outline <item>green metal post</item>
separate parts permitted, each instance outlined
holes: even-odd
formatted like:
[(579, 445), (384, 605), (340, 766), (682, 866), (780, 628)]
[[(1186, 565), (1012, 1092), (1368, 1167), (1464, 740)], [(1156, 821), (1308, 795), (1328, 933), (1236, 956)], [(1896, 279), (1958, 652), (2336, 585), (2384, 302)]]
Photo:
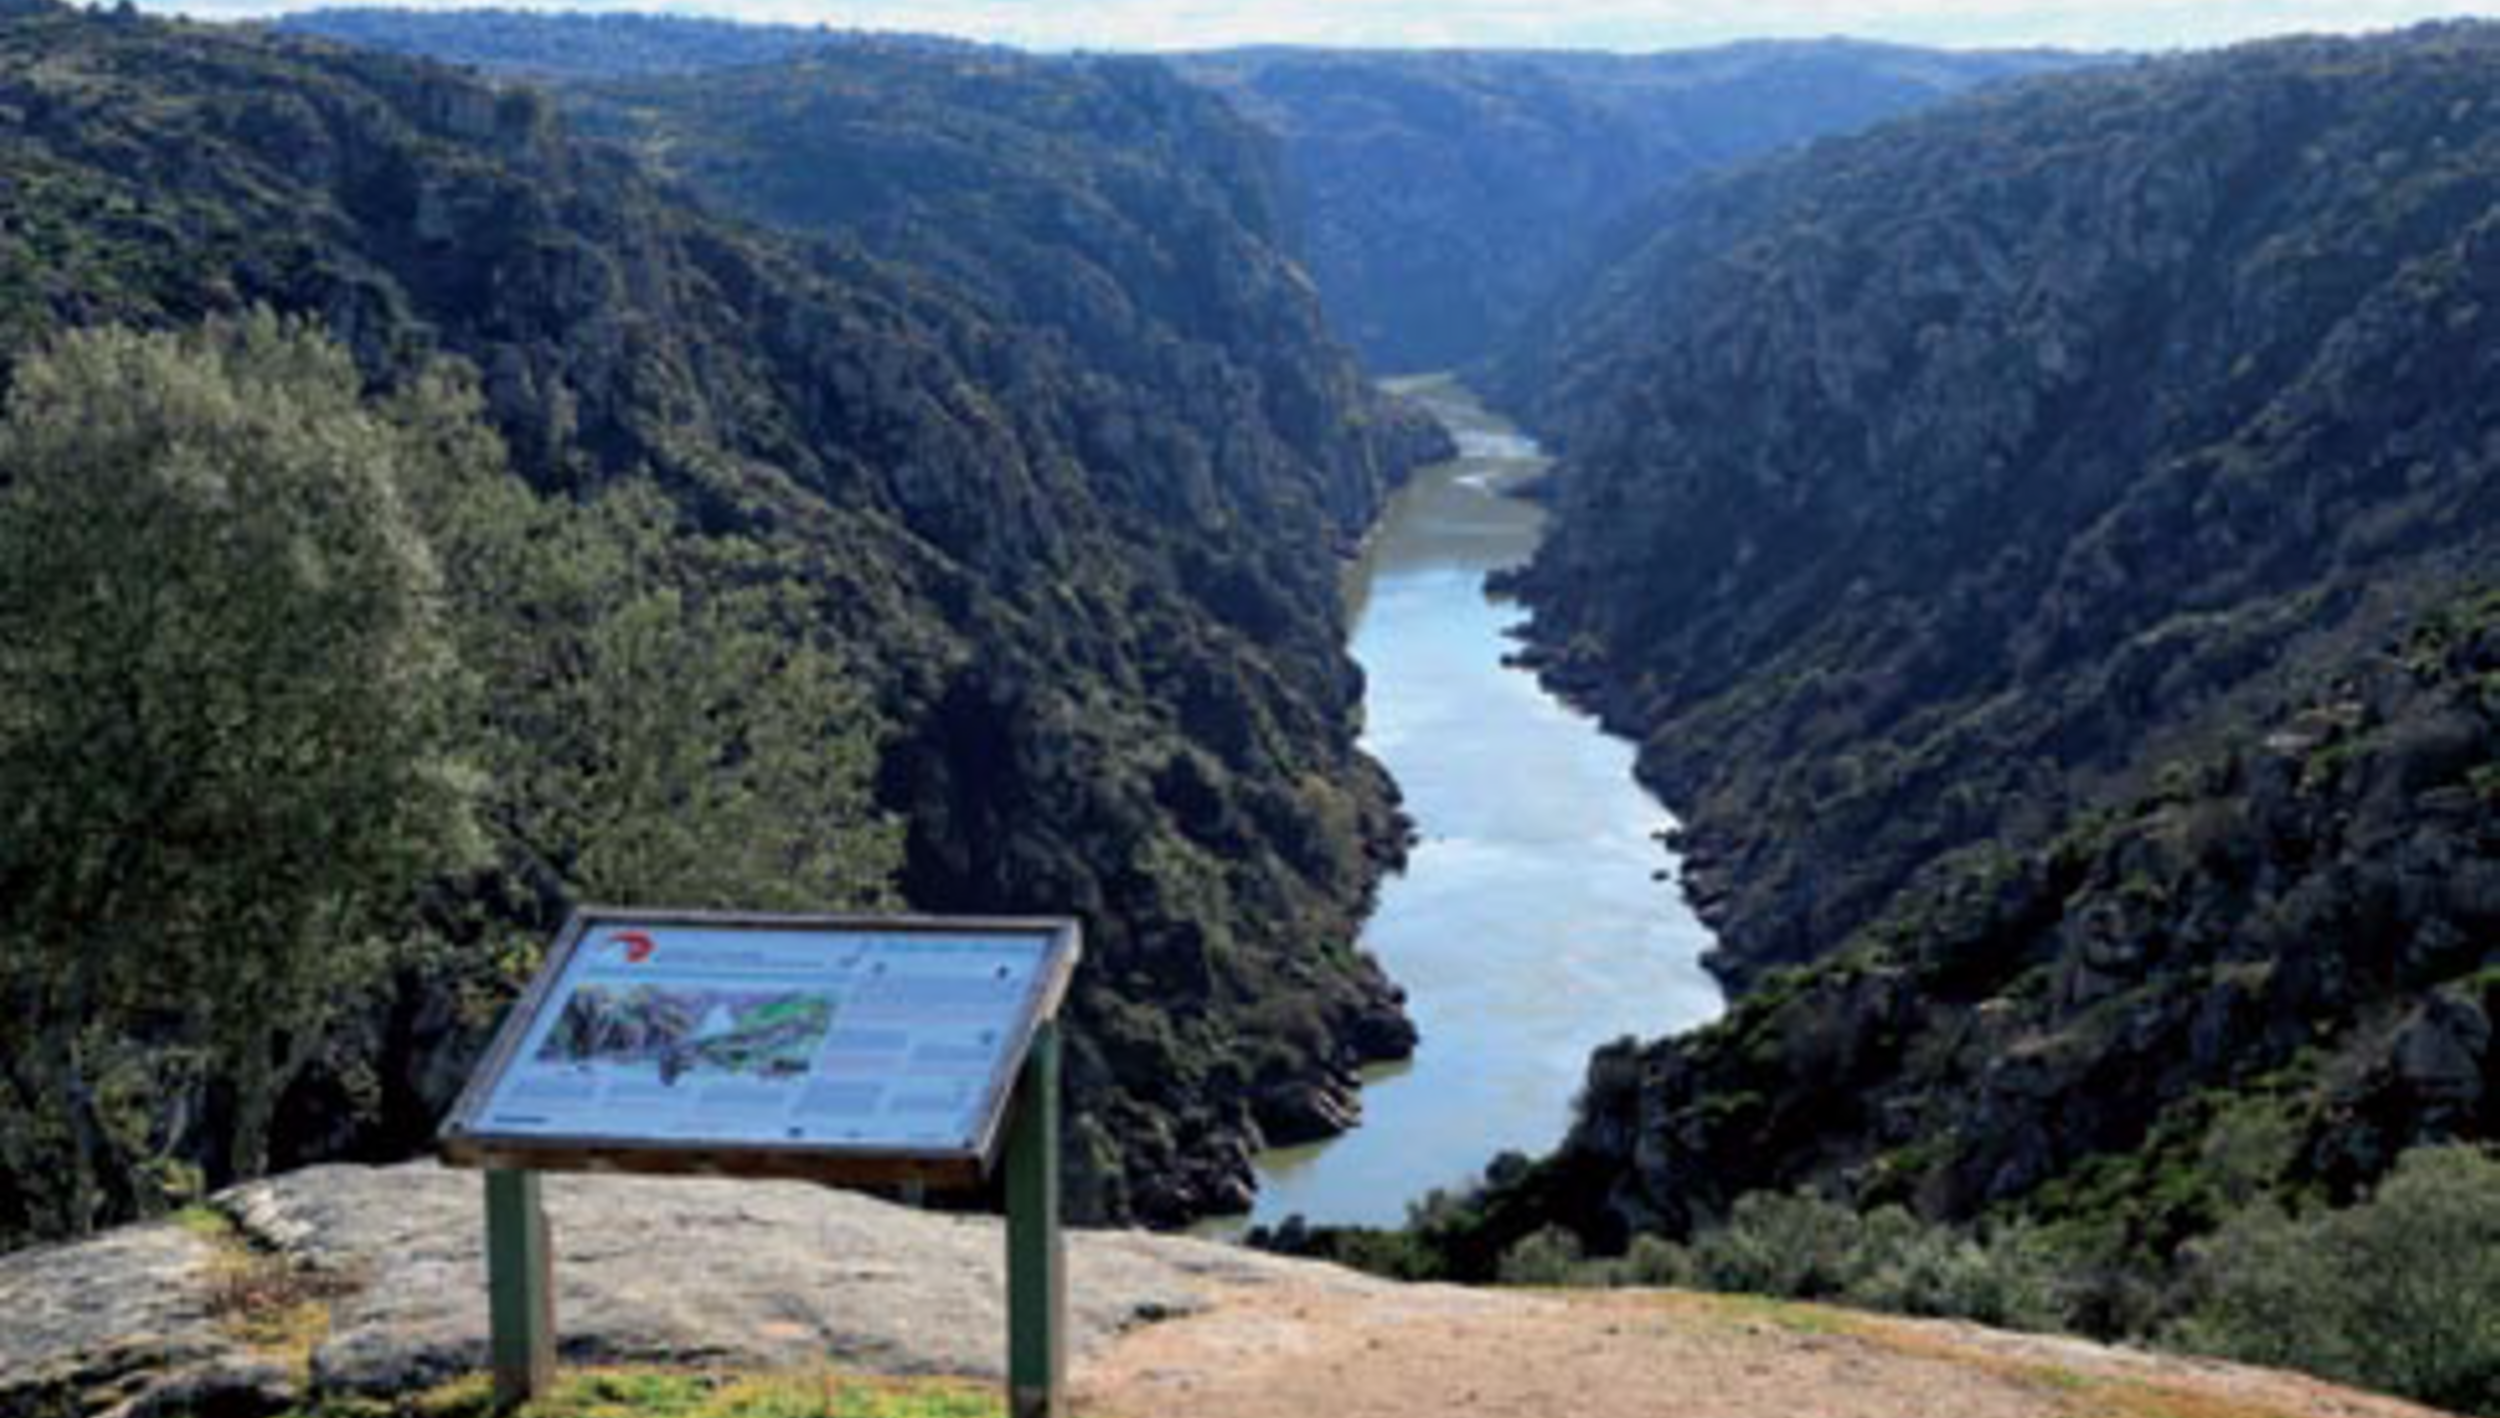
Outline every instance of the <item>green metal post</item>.
[(1012, 1418), (1065, 1418), (1065, 1260), (1060, 1208), (1059, 1098), (1060, 1042), (1057, 1023), (1045, 1019), (1037, 1029), (1016, 1090), (1005, 1155), (1006, 1231), (1008, 1282), (1009, 1411)]
[(553, 1382), (555, 1365), (552, 1254), (539, 1173), (492, 1168), (485, 1173), (488, 1279), (495, 1404), (507, 1410), (544, 1393)]

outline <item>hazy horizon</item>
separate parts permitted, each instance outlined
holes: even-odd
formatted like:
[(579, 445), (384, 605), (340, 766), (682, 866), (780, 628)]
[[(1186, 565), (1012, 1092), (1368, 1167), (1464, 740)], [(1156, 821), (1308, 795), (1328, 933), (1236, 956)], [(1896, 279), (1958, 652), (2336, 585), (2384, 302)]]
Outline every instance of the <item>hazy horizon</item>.
[(2359, 33), (2431, 21), (2500, 17), (2500, 0), (2428, 5), (2412, 0), (2116, 0), (2091, 5), (2014, 0), (1696, 0), (1667, 4), (1620, 0), (1279, 0), (1247, 5), (1207, 0), (1109, 0), (1074, 6), (1039, 0), (865, 0), (839, 5), (812, 0), (637, 0), (600, 4), (412, 0), (398, 5), (321, 4), (311, 0), (141, 0), (147, 10), (213, 19), (256, 18), (315, 8), (504, 9), (660, 14), (697, 18), (947, 35), (1038, 50), (1176, 51), (1260, 45), (1366, 48), (1552, 48), (1643, 52), (1758, 40), (1847, 39), (1949, 48), (2056, 48), (2151, 51), (2203, 47), (2290, 33)]

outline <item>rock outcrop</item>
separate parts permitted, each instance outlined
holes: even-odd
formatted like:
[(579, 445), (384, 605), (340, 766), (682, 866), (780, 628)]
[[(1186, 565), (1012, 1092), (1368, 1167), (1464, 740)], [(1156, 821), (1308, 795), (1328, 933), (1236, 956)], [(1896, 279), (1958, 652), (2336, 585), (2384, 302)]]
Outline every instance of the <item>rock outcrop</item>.
[(2483, 90), (2500, 31), (2468, 25), (2367, 42), (2296, 41), (2009, 86), (1705, 186), (1672, 205), (1511, 394), (1564, 449), (1555, 535), (1519, 586), (1535, 608), (1539, 663), (1644, 744), (1643, 768), (1689, 825), (1689, 868), (1737, 982), (1832, 950), (1933, 861), (1973, 844), (2046, 841), (2078, 812), (2137, 786), (2168, 751), (2233, 732), (2487, 564), (2500, 534), (2500, 480), (2483, 436), (2495, 339), (2487, 294), (2500, 269), (2500, 114)]
[[(1403, 1285), (1182, 1238), (1082, 1232), (1070, 1236), (1073, 1387), (1077, 1411), (1127, 1418), (1297, 1418), (1308, 1415), (1651, 1418), (1665, 1393), (1692, 1418), (1767, 1418), (1804, 1411), (1841, 1418), (2066, 1418), (2080, 1411), (2231, 1413), (2239, 1418), (2430, 1418), (2427, 1410), (2284, 1373), (2052, 1338), (1763, 1301), (1656, 1291), (1558, 1292)], [(424, 1167), (327, 1168), (280, 1178), (216, 1200), (230, 1230), (155, 1224), (72, 1245), (0, 1258), (0, 1414), (11, 1418), (263, 1418), (323, 1399), (408, 1397), (483, 1362), (485, 1337), (478, 1178)], [(556, 1240), (563, 1364), (996, 1377), (1003, 1345), (998, 1308), (1001, 1238), (994, 1223), (933, 1215), (800, 1185), (558, 1178), (547, 1180)], [(323, 1281), (318, 1313), (270, 1348), (232, 1280), (239, 1273)]]
[(2290, 41), (2004, 89), (1693, 192), (1529, 393), (1565, 443), (1555, 537), (1526, 577), (1541, 664), (1644, 742), (1643, 769), (1687, 821), (1692, 876), (1739, 994), (1726, 1020), (1687, 1036), (1602, 1052), (1569, 1142), (1490, 1206), (1512, 1238), (1559, 1216), (1604, 1242), (1709, 1224), (1745, 1191), (1809, 1187), (1941, 1218), (2054, 1224), (2127, 1283), (2171, 1275), (2182, 1245), (2254, 1195), (2349, 1201), (2413, 1145), (2500, 1138), (2491, 1023), (2500, 926), (2500, 453), (2490, 437), (2500, 361), (2500, 113), (2488, 91), (2500, 29), (2469, 24), (2365, 41)]
[[(405, 1394), (484, 1367), (487, 1340), (479, 1176), (413, 1164), (386, 1168), (321, 1166), (235, 1190), (213, 1201), (225, 1227), (169, 1222), (126, 1228), (95, 1241), (0, 1256), (0, 1415), (274, 1414), (313, 1395)], [(1004, 1365), (1004, 1240), (996, 1220), (926, 1213), (848, 1192), (791, 1184), (553, 1176), (545, 1182), (557, 1258), (559, 1330), (565, 1362), (804, 1370), (832, 1366), (872, 1373), (998, 1377)], [(1355, 1296), (1388, 1288), (1347, 1272), (1186, 1239), (1078, 1231), (1070, 1236), (1070, 1350), (1081, 1358), (1132, 1326), (1198, 1311), (1227, 1289), (1285, 1283)], [(251, 1271), (320, 1279), (319, 1317), (278, 1350), (251, 1337), (250, 1296), (229, 1277)]]
[[(984, 117), (979, 134), (1039, 155), (998, 212), (982, 240), (946, 246), (787, 237), (711, 212), (610, 144), (580, 140), (548, 97), (430, 64), (257, 29), (110, 21), (65, 10), (0, 27), (0, 368), (55, 329), (88, 323), (175, 324), (259, 303), (319, 321), (387, 392), (444, 354), (469, 363), (518, 474), (548, 498), (581, 503), (623, 486), (647, 493), (666, 552), (637, 569), (689, 603), (777, 597), (775, 634), (834, 653), (872, 700), (879, 803), (909, 829), (900, 893), (923, 910), (1080, 913), (1090, 950), (1071, 1002), (1071, 1196), (1081, 1215), (1175, 1221), (1240, 1204), (1263, 1128), (1347, 1095), (1357, 1068), (1411, 1043), (1395, 986), (1348, 944), (1400, 839), (1391, 785), (1354, 743), (1359, 676), (1344, 654), (1336, 555), (1430, 434), (1374, 400), (1263, 233), (1249, 131), (1168, 78), (1021, 60), (985, 81), (1024, 106)], [(426, 1140), (504, 982), (482, 936), (546, 933), (577, 893), (577, 842), (503, 834), (492, 876), (442, 913), (456, 939), (281, 1114), (280, 1163), (406, 1153)], [(864, 55), (878, 94), (943, 90), (952, 60), (910, 48)], [(1123, 217), (1082, 262), (1050, 260), (1096, 213)], [(1191, 141), (1123, 155), (1124, 137), (1167, 120)], [(0, 1184), (0, 1235), (28, 1225)], [(186, 1162), (210, 1155), (180, 1128), (168, 1146)], [(1068, 308), (1046, 311), (1041, 291), (1065, 276)]]
[(1263, 48), (1179, 57), (1181, 71), (1218, 90), (1278, 136), (1312, 277), (1337, 323), (1375, 369), (1399, 373), (1453, 368), (1483, 359), (1642, 201), (1705, 172), (1824, 134), (1846, 132), (1989, 81), (2081, 63), (2082, 56), (2037, 52), (1936, 51), (1832, 41), (1748, 44), (1643, 55), (1482, 51), (1345, 51)]

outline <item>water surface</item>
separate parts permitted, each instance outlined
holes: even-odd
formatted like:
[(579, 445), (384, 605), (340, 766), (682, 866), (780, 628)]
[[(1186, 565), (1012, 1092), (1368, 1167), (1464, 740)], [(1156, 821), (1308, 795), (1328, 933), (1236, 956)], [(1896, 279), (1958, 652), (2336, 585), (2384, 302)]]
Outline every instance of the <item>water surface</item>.
[(1626, 1033), (1651, 1038), (1714, 1018), (1722, 995), (1698, 963), (1711, 937), (1685, 906), (1657, 836), (1673, 819), (1633, 778), (1633, 750), (1503, 662), (1522, 612), (1485, 596), (1486, 573), (1528, 559), (1542, 534), (1542, 511), (1505, 492), (1544, 468), (1538, 448), (1447, 379), (1401, 386), (1434, 409), (1462, 445), (1458, 461), (1421, 472), (1394, 502), (1349, 580), (1354, 654), (1367, 673), (1365, 745), (1394, 773), (1419, 836), (1405, 873), (1389, 880), (1362, 939), (1404, 987), (1422, 1039), (1414, 1059), (1367, 1082), (1362, 1126), (1337, 1140), (1263, 1156), (1255, 1220), (1392, 1225), (1430, 1188), (1466, 1182), (1499, 1150), (1547, 1151), (1562, 1138), (1591, 1050)]

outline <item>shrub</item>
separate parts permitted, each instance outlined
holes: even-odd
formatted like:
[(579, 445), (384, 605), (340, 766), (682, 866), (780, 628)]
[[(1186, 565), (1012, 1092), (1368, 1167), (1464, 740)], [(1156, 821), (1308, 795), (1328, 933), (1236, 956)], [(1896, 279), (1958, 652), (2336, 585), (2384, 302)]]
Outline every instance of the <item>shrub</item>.
[(1758, 1192), (1739, 1198), (1725, 1224), (1701, 1234), (1692, 1247), (1695, 1281), (1709, 1289), (1803, 1299), (1834, 1298), (1846, 1291), (1857, 1274), (1861, 1218), (1846, 1207), (1809, 1194)]
[(1850, 1304), (1912, 1315), (1961, 1318), (1987, 1324), (2030, 1329), (2067, 1328), (2067, 1303), (2058, 1267), (2037, 1232), (2007, 1229), (1989, 1237), (1920, 1223), (1904, 1209), (1889, 1206), (1866, 1217), (1852, 1277), (1843, 1295)]
[[(265, 1168), (279, 1096), (316, 1054), (344, 1004), (388, 975), (409, 904), (430, 875), (476, 855), (471, 775), (452, 750), (459, 676), (443, 622), (441, 573), (403, 493), (438, 411), (374, 406), (349, 355), (313, 330), (260, 313), (180, 334), (94, 330), (69, 334), (19, 364), (0, 429), (0, 869), (8, 908), (0, 917), (0, 1076), (17, 1086), (0, 1110), (0, 1174), (24, 1180), (20, 1216), (0, 1186), (0, 1228), (72, 1234), (152, 1206), (135, 1182), (162, 1172), (165, 1137), (195, 1117), (214, 1181)], [(158, 1105), (172, 1091), (188, 1092), (188, 1107)]]
[(1558, 1227), (1547, 1226), (1522, 1239), (1503, 1255), (1499, 1268), (1499, 1278), (1503, 1284), (1556, 1286), (1575, 1283), (1581, 1279), (1582, 1245), (1574, 1234)]
[(1617, 1263), (1618, 1284), (1649, 1287), (1679, 1287), (1691, 1284), (1693, 1268), (1689, 1251), (1656, 1235), (1642, 1235), (1634, 1238), (1625, 1257)]
[(2466, 1146), (2409, 1151), (2373, 1198), (2347, 1209), (2293, 1215), (2267, 1203), (2240, 1213), (2194, 1253), (2192, 1312), (2171, 1337), (2181, 1345), (2260, 1363), (2283, 1365), (2399, 1394), (2455, 1411), (2500, 1414), (2500, 1160)]
[(2064, 1328), (2069, 1316), (2057, 1266), (2040, 1234), (2015, 1228), (1988, 1235), (1924, 1223), (1899, 1205), (1863, 1213), (1809, 1194), (1754, 1193), (1739, 1200), (1726, 1223), (1697, 1237), (1690, 1251), (1690, 1281), (1705, 1288), (1798, 1299), (1835, 1301), (1865, 1308), (2038, 1329)]

